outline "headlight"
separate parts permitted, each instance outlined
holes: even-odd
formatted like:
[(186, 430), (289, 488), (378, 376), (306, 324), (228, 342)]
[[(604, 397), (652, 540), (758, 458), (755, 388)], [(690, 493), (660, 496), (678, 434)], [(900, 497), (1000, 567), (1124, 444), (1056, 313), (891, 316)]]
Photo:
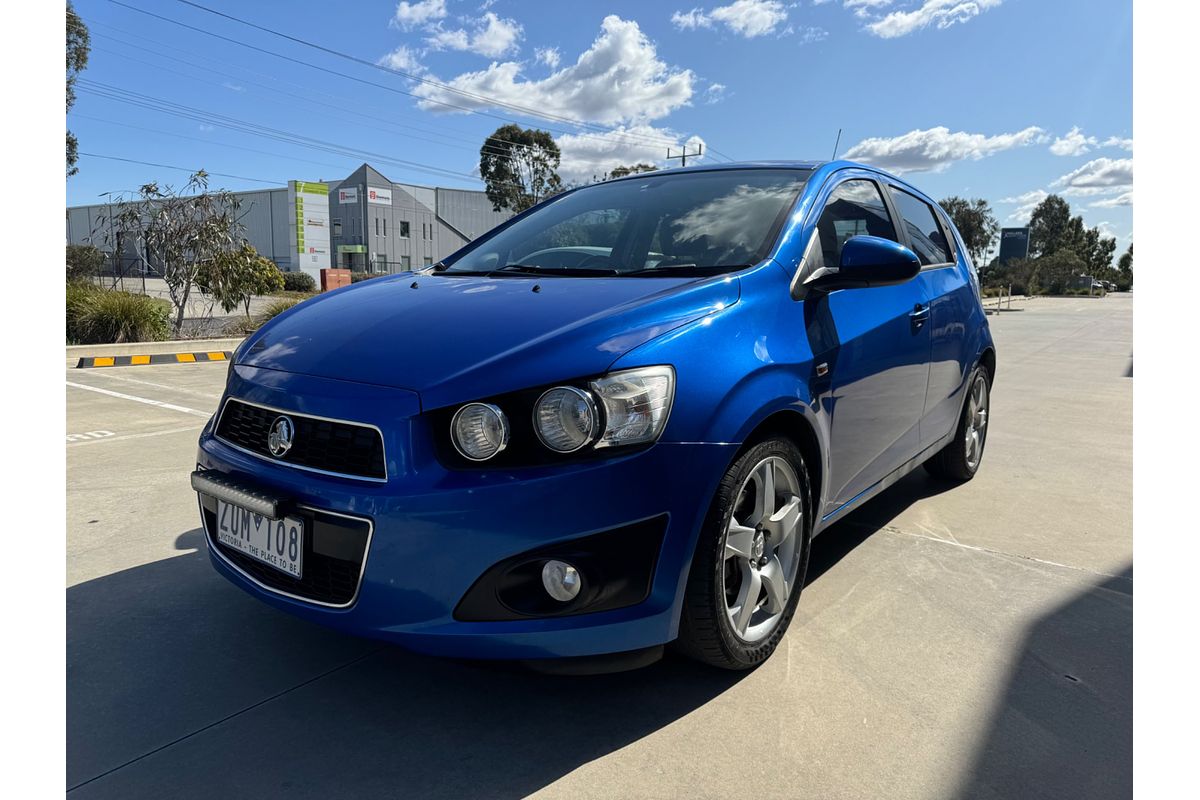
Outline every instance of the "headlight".
[(572, 386), (559, 386), (542, 393), (534, 408), (534, 426), (538, 437), (546, 447), (560, 453), (570, 453), (580, 449), (594, 440), (598, 432), (599, 418), (595, 404), (590, 394)]
[(451, 423), (452, 438), (454, 445), (461, 455), (472, 461), (482, 461), (492, 458), (506, 447), (509, 437), (509, 425), (503, 413), (497, 406), (483, 403), (468, 403), (456, 412)]
[(604, 405), (607, 426), (594, 447), (605, 447), (636, 444), (654, 441), (662, 432), (670, 413), (674, 392), (674, 372), (670, 366), (653, 366), (614, 372), (592, 382), (591, 387)]

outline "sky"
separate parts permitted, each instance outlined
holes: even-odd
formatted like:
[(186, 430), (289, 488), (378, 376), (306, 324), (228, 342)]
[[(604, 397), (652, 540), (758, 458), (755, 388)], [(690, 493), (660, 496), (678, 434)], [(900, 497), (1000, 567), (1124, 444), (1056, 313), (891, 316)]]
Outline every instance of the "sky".
[(66, 181), (68, 205), (100, 202), (104, 193), (129, 191), (151, 181), (181, 186), (196, 167), (211, 172), (211, 186), (239, 190), (303, 180), (340, 180), (365, 160), (396, 182), (478, 189), (479, 146), (496, 127), (510, 122), (551, 131), (562, 151), (561, 173), (567, 181), (586, 181), (620, 164), (648, 162), (667, 167), (667, 151), (704, 149), (697, 163), (765, 159), (827, 160), (834, 154), (888, 168), (937, 199), (952, 195), (987, 198), (1002, 226), (1024, 225), (1033, 206), (1049, 192), (1064, 196), (1086, 223), (1118, 238), (1119, 252), (1132, 241), (1132, 10), (1129, 0), (701, 0), (566, 2), (559, 0), (358, 0), (338, 2), (194, 0), (75, 0), (75, 8), (90, 29), (92, 50), (66, 123), (79, 139), (79, 173)]

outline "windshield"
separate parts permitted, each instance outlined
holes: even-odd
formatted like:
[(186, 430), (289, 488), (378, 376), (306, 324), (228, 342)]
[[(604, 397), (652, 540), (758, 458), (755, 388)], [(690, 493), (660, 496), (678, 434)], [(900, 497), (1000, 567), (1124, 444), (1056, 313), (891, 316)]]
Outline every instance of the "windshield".
[(440, 270), (446, 274), (543, 274), (582, 277), (607, 276), (703, 275), (729, 271), (752, 265), (766, 256), (784, 219), (811, 172), (798, 169), (737, 169), (654, 175), (590, 186), (562, 197), (503, 230)]

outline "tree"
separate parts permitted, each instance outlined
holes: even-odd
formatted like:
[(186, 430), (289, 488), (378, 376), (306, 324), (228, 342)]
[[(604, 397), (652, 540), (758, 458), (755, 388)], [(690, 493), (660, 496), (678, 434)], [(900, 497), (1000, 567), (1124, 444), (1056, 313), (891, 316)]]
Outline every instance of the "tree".
[(1068, 249), (1059, 249), (1052, 253), (1038, 258), (1034, 261), (1033, 273), (1030, 279), (1029, 292), (1033, 294), (1064, 294), (1071, 285), (1072, 279), (1076, 276), (1082, 274), (1086, 266), (1076, 253)]
[[(142, 259), (163, 276), (174, 311), (173, 334), (179, 336), (193, 286), (205, 263), (231, 250), (240, 241), (243, 228), (238, 216), (240, 204), (236, 196), (226, 190), (208, 191), (208, 173), (201, 170), (190, 177), (186, 185), (179, 191), (153, 183), (143, 185), (133, 197), (121, 196), (111, 221), (103, 214), (97, 218), (97, 231), (106, 239), (137, 241)], [(116, 242), (108, 242), (111, 249), (116, 249)]]
[(480, 175), (485, 183), (486, 193), (496, 211), (507, 209), (519, 213), (561, 190), (562, 182), (557, 172), (561, 159), (560, 149), (548, 132), (535, 129), (524, 129), (514, 124), (508, 124), (497, 129), (484, 143), (480, 151)]
[(1112, 260), (1116, 249), (1116, 239), (1112, 237), (1104, 237), (1098, 228), (1088, 228), (1084, 234), (1084, 243), (1080, 256), (1087, 265), (1088, 274), (1104, 280), (1113, 280)]
[(977, 265), (982, 265), (987, 253), (995, 243), (998, 237), (999, 225), (993, 214), (987, 201), (981, 198), (966, 199), (954, 196), (942, 200), (940, 204), (949, 216), (963, 239), (972, 260)]
[[(66, 111), (70, 112), (75, 100), (74, 86), (79, 73), (86, 67), (90, 49), (90, 38), (87, 28), (69, 1), (66, 6)], [(78, 172), (76, 165), (78, 158), (78, 144), (76, 136), (68, 130), (66, 134), (66, 176), (70, 177)]]
[(656, 171), (659, 167), (646, 163), (639, 163), (632, 166), (619, 165), (613, 168), (609, 173), (609, 178), (618, 178), (630, 175)]
[(1056, 195), (1049, 195), (1035, 207), (1030, 219), (1030, 254), (1036, 256), (1050, 254), (1070, 243), (1069, 230), (1072, 224), (1069, 204), (1062, 198)]
[(1133, 281), (1133, 244), (1131, 243), (1126, 251), (1119, 258), (1117, 270), (1118, 274), (1118, 278), (1116, 282), (1119, 290), (1126, 291), (1132, 287)]
[(250, 304), (253, 296), (266, 295), (284, 288), (285, 280), (282, 271), (270, 260), (259, 254), (255, 248), (246, 241), (237, 249), (219, 253), (201, 266), (197, 273), (196, 284), (215, 299), (227, 313), (240, 305), (244, 307), (246, 318), (250, 319)]

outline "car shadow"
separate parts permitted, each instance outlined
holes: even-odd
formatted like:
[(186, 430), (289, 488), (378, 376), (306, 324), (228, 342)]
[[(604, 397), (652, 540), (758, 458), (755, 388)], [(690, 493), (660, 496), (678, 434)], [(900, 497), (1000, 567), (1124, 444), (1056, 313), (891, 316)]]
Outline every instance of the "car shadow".
[(398, 648), (345, 636), (267, 607), (219, 577), (208, 562), (201, 531), (193, 529), (177, 538), (180, 555), (75, 585), (67, 591), (67, 785), (74, 797), (169, 796), (173, 797), (272, 796), (289, 793), (305, 796), (521, 797), (698, 709), (736, 684), (744, 676), (673, 658), (635, 672), (579, 678), (538, 674), (528, 670), (415, 656)]
[(1133, 624), (1133, 570), (1131, 564), (1116, 576), (1102, 578), (1035, 620), (1016, 649), (1008, 682), (996, 704), (974, 759), (965, 772), (959, 796), (965, 800), (979, 798), (1122, 798), (1133, 796), (1132, 722)]

